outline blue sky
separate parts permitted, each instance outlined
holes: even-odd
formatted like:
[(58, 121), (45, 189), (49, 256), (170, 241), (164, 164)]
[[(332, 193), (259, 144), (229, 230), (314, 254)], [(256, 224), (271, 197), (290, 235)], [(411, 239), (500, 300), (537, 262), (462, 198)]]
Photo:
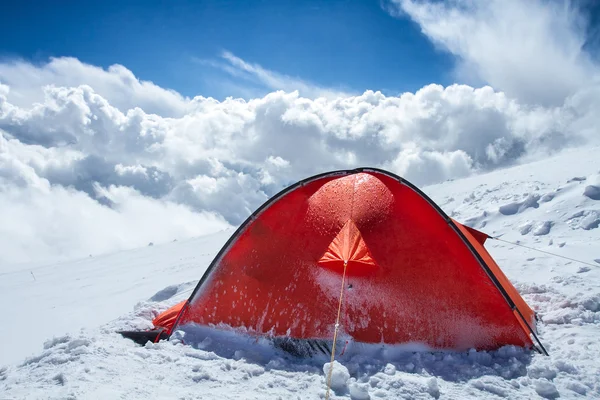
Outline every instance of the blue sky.
[[(599, 145), (600, 107), (600, 3), (596, 0), (564, 0), (395, 0), (408, 18), (392, 17), (377, 0), (294, 0), (192, 2), (144, 0), (137, 1), (6, 0), (0, 12), (0, 262), (95, 254), (190, 235), (201, 235), (210, 215), (236, 225), (270, 196), (292, 182), (324, 171), (369, 166), (385, 168), (420, 186), (455, 179), (543, 157), (574, 146)], [(172, 88), (187, 96), (211, 96), (221, 100), (184, 98), (164, 88)], [(224, 100), (226, 96), (253, 98), (251, 102)], [(365, 89), (380, 90), (390, 96), (363, 94)], [(415, 95), (392, 96), (407, 90)], [(279, 88), (288, 93), (269, 93)]]
[(216, 0), (171, 2), (167, 1), (30, 1), (24, 0), (4, 4), (0, 19), (0, 52), (3, 58), (23, 58), (36, 62), (46, 62), (50, 56), (73, 56), (84, 62), (105, 67), (115, 63), (124, 65), (142, 79), (151, 81), (163, 87), (174, 89), (187, 96), (201, 95), (222, 98), (229, 95), (238, 96), (246, 94), (234, 78), (223, 69), (223, 52), (227, 51), (248, 63), (257, 64), (268, 70), (309, 81), (315, 85), (353, 92), (361, 92), (367, 89), (380, 90), (388, 94), (416, 90), (432, 82), (444, 84), (452, 83), (452, 57), (435, 49), (429, 40), (421, 34), (418, 26), (407, 18), (395, 18), (385, 11), (380, 0), (254, 0), (242, 1)]

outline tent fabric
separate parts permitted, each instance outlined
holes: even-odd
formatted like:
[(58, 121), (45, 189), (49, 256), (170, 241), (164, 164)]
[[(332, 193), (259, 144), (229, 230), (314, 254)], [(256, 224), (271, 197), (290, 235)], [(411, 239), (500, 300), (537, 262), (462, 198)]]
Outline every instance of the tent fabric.
[(368, 273), (371, 267), (377, 267), (363, 238), (360, 232), (352, 220), (348, 220), (344, 226), (330, 244), (325, 253), (318, 262), (318, 265), (343, 273), (345, 263), (351, 265), (350, 271), (355, 275), (364, 273)]
[(502, 288), (515, 306), (514, 312), (519, 312), (523, 315), (523, 319), (518, 317), (518, 320), (526, 332), (530, 327), (535, 333), (535, 313), (524, 300), (485, 248), (479, 239), (484, 235), (488, 237), (485, 233), (481, 232), (458, 223), (455, 223), (469, 241), (483, 261), (491, 271), (493, 275), (499, 282)]
[(188, 301), (185, 300), (178, 303), (164, 311), (154, 318), (152, 322), (156, 328), (162, 328), (170, 333), (182, 309)]
[[(456, 225), (461, 227), (461, 232), (462, 230), (464, 234), (464, 231), (468, 232), (468, 236), (474, 238), (479, 244), (484, 245), (486, 241), (490, 236), (483, 232), (477, 230), (471, 227), (461, 224), (453, 219), (452, 220)], [(470, 242), (472, 242), (470, 238)]]
[(504, 345), (531, 346), (535, 315), (483, 247), (483, 236), (451, 219), (421, 191), (408, 182), (386, 171), (364, 168), (350, 171), (336, 171), (312, 177), (291, 186), (272, 198), (243, 223), (219, 253), (178, 315), (174, 328), (191, 324), (236, 327), (250, 334), (293, 339), (331, 340), (334, 333), (344, 262), (348, 262), (340, 323), (342, 334), (357, 342), (394, 344), (417, 343), (436, 349), (494, 349)]
[(184, 300), (174, 305), (156, 316), (152, 321), (154, 329), (142, 331), (117, 331), (124, 337), (130, 339), (139, 344), (143, 345), (147, 342), (157, 342), (161, 340), (168, 339), (176, 322), (178, 317), (188, 301)]

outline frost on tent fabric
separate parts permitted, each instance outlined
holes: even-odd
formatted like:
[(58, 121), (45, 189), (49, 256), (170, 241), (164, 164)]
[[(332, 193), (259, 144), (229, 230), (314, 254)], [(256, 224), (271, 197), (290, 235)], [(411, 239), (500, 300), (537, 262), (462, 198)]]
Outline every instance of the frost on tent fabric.
[(166, 335), (189, 326), (228, 327), (252, 335), (269, 338), (291, 349), (304, 340), (306, 349), (314, 348), (316, 343), (327, 351), (333, 337), (338, 309), (343, 340), (369, 344), (409, 345), (421, 348), (464, 351), (473, 348), (483, 350), (496, 349), (505, 345), (532, 347), (536, 338), (536, 316), (504, 274), (484, 246), (488, 235), (451, 219), (429, 198), (409, 182), (384, 170), (364, 168), (355, 170), (335, 171), (311, 177), (287, 188), (269, 200), (241, 225), (214, 259), (188, 300), (181, 304), (175, 318), (165, 328)]

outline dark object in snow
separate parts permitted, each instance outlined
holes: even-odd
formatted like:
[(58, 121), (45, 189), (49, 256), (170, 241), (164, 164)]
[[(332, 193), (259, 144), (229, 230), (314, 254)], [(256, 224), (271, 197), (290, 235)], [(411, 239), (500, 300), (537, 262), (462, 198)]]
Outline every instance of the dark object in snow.
[(165, 329), (160, 328), (152, 330), (144, 331), (118, 331), (117, 333), (121, 334), (124, 337), (130, 339), (139, 344), (144, 345), (148, 342), (156, 343), (160, 340), (165, 340), (169, 338), (169, 335)]
[(331, 355), (331, 351), (333, 342), (332, 340), (327, 341), (325, 340), (314, 340), (298, 339), (287, 337), (276, 337), (271, 339), (271, 341), (276, 348), (279, 348), (297, 357), (309, 358), (319, 354)]
[[(331, 355), (332, 341), (322, 340), (312, 340), (298, 339), (287, 337), (275, 337), (269, 339), (273, 346), (282, 350), (296, 357), (305, 358), (310, 358), (322, 354), (329, 356)], [(136, 343), (143, 346), (149, 342), (156, 343), (161, 340), (169, 340), (169, 333), (163, 327), (151, 330), (143, 331), (117, 331), (125, 338), (130, 339)], [(338, 341), (339, 348), (343, 348), (343, 344)]]
[[(177, 319), (187, 303), (186, 299), (172, 306), (158, 315), (152, 322), (155, 328), (156, 329), (141, 331), (118, 331), (122, 336), (133, 340), (137, 343), (144, 344), (149, 341), (154, 342), (165, 339), (169, 339), (172, 330)], [(155, 295), (161, 297), (163, 290)], [(172, 287), (168, 287), (166, 291), (169, 292)]]

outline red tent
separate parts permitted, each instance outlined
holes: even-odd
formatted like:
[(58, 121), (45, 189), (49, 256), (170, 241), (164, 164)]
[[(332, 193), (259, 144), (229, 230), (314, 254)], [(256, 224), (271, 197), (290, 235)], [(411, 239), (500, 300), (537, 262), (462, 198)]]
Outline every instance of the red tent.
[(355, 170), (325, 173), (296, 183), (272, 198), (243, 223), (213, 261), (190, 297), (155, 320), (155, 325), (167, 328), (169, 335), (175, 328), (190, 324), (213, 325), (224, 324), (257, 335), (298, 339), (332, 340), (338, 313), (340, 330), (357, 342), (394, 344), (417, 343), (436, 349), (494, 349), (504, 345), (531, 347), (535, 337), (535, 314), (518, 293), (483, 246), (487, 235), (452, 220), (427, 196), (407, 181), (383, 170), (364, 168)]

